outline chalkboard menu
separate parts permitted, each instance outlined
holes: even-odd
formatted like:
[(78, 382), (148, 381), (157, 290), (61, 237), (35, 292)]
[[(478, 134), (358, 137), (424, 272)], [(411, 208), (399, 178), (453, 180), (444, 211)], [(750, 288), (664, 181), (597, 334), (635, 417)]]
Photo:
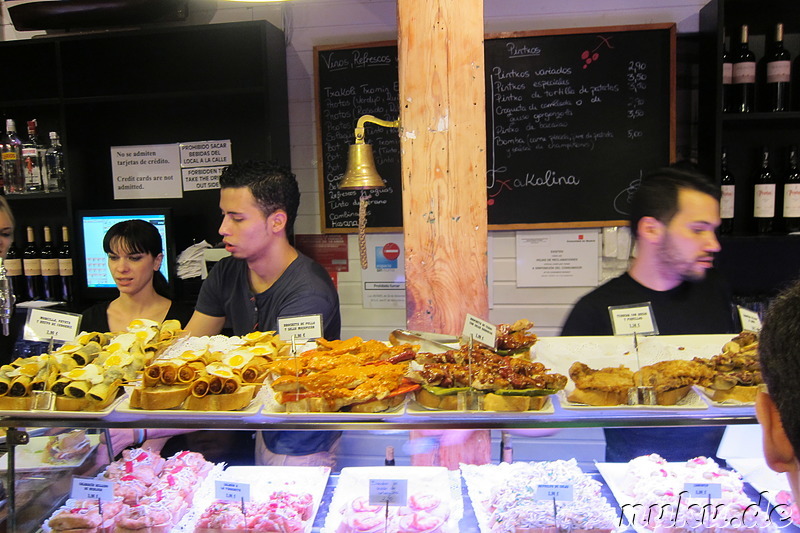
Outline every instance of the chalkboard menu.
[[(487, 37), (485, 47), (487, 130), (487, 218), (490, 229), (615, 225), (627, 220), (629, 200), (643, 174), (674, 159), (674, 75), (675, 24), (660, 24), (501, 34)], [(367, 113), (389, 121), (398, 117), (397, 47), (392, 43), (377, 43), (349, 47), (315, 48), (320, 156), (323, 232), (354, 232), (358, 225), (358, 192), (337, 190), (337, 184), (346, 169), (348, 145), (353, 143), (353, 130), (359, 117)], [(373, 145), (377, 168), (390, 187), (373, 194), (368, 215), (368, 228), (397, 232), (402, 226), (399, 138), (395, 129), (376, 127), (367, 129), (366, 142)]]
[(507, 35), (485, 40), (487, 117), (487, 179), (488, 221), (491, 226), (526, 225), (536, 223), (551, 225), (607, 225), (627, 218), (630, 193), (635, 190), (643, 173), (670, 162), (674, 148), (674, 68), (674, 24), (658, 26), (580, 29), (566, 35), (564, 30)]
[[(360, 191), (340, 191), (337, 185), (346, 171), (348, 147), (355, 142), (354, 130), (360, 117), (367, 114), (389, 121), (399, 118), (398, 95), (398, 75), (397, 46), (393, 43), (376, 43), (346, 48), (315, 47), (315, 58), (317, 77), (318, 128), (321, 159), (321, 211), (323, 219), (322, 228), (325, 233), (357, 232)], [(368, 123), (365, 127), (365, 142), (371, 145), (377, 170), (387, 184), (387, 188), (368, 191), (370, 198), (368, 205), (367, 228), (388, 231), (402, 231), (402, 216), (399, 137), (397, 128), (386, 128)]]

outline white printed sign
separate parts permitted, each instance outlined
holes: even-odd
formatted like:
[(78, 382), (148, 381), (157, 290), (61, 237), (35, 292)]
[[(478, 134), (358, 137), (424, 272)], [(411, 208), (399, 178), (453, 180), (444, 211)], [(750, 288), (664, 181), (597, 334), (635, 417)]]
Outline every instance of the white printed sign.
[(370, 505), (377, 505), (386, 504), (398, 506), (403, 506), (407, 505), (407, 491), (408, 479), (369, 479), (369, 501)]
[(43, 309), (39, 308), (29, 309), (28, 314), (24, 328), (23, 339), (33, 341), (48, 341), (52, 338), (55, 341), (67, 342), (73, 340), (79, 332), (79, 327), (81, 319), (81, 315)]
[(220, 189), (219, 178), (224, 167), (208, 167), (182, 168), (183, 190), (187, 192), (190, 191), (216, 189)]
[(472, 315), (467, 314), (462, 334), (465, 339), (472, 339), (494, 348), (496, 343), (496, 326), (486, 321), (480, 319)]
[(114, 500), (113, 488), (115, 484), (111, 481), (101, 481), (96, 479), (90, 478), (73, 477), (72, 481), (71, 498), (78, 500), (89, 500), (110, 501)]
[(180, 143), (180, 164), (182, 168), (224, 166), (232, 164), (231, 145), (231, 140), (212, 140), (208, 141), (204, 141), (185, 143)]
[(755, 332), (759, 332), (761, 328), (761, 321), (757, 312), (745, 308), (741, 306), (737, 306), (742, 328), (742, 330)]
[(600, 229), (581, 229), (579, 230), (538, 230), (517, 232), (516, 237), (517, 266), (516, 273), (518, 287), (544, 287), (593, 286), (597, 285), (599, 274), (599, 253)]
[(111, 156), (114, 199), (171, 198), (182, 198), (182, 189), (178, 145), (174, 144), (157, 145), (117, 146), (110, 148)]
[(541, 484), (537, 486), (535, 497), (538, 500), (574, 501), (573, 490), (573, 485), (569, 484)]
[(609, 308), (614, 335), (632, 335), (635, 333), (641, 335), (658, 335), (658, 330), (650, 302), (643, 302), (645, 303), (620, 306), (610, 306)]
[(237, 502), (242, 501), (250, 501), (250, 485), (246, 483), (233, 482), (220, 480), (215, 480), (215, 497), (217, 500)]
[(278, 328), (281, 339), (288, 340), (292, 339), (303, 340), (320, 338), (324, 336), (322, 324), (322, 314), (311, 315), (292, 317), (278, 317)]

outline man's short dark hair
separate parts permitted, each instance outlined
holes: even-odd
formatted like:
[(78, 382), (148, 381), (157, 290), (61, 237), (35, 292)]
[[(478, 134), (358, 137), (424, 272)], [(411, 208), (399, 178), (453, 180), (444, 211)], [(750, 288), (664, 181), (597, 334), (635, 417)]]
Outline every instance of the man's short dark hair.
[(630, 216), (631, 230), (636, 237), (639, 221), (644, 217), (652, 217), (665, 224), (669, 223), (678, 210), (678, 196), (681, 189), (693, 190), (710, 195), (718, 201), (721, 195), (719, 186), (714, 183), (708, 176), (700, 172), (693, 164), (686, 162), (680, 162), (668, 167), (659, 168), (643, 177), (640, 185), (633, 198)]
[(800, 453), (800, 279), (790, 287), (778, 295), (769, 305), (759, 336), (759, 344), (758, 348), (762, 377), (767, 386), (770, 395), (778, 410), (786, 434), (794, 449)]
[(300, 196), (299, 189), (295, 175), (287, 168), (273, 162), (263, 161), (245, 161), (231, 164), (223, 170), (220, 176), (220, 188), (236, 188), (247, 187), (250, 191), (266, 217), (278, 210), (284, 210), (287, 214), (287, 233), (291, 233), (298, 209)]

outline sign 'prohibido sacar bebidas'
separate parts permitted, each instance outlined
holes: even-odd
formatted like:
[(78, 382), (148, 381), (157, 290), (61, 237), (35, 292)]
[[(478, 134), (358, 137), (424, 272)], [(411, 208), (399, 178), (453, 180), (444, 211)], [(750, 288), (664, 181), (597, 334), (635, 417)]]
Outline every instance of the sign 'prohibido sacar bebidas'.
[[(619, 225), (628, 219), (629, 201), (644, 174), (675, 159), (675, 24), (648, 25), (567, 29), (489, 35), (485, 41), (487, 163), (487, 214), (490, 229), (512, 229)], [(396, 44), (387, 42), (347, 46), (315, 48), (319, 138), (322, 228), (325, 233), (357, 232), (359, 191), (340, 191), (337, 186), (346, 169), (348, 146), (354, 142), (354, 129), (359, 117), (367, 113), (388, 121), (399, 117)], [(371, 230), (398, 231), (402, 226), (402, 210), (399, 137), (396, 129), (367, 125), (365, 141), (373, 146), (376, 167), (389, 187), (371, 194), (367, 225)]]

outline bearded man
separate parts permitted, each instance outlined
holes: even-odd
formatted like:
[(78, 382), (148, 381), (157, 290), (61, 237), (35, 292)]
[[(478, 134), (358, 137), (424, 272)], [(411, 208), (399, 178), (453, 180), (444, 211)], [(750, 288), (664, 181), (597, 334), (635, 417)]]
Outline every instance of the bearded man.
[[(573, 308), (563, 326), (561, 334), (566, 336), (613, 335), (609, 307), (614, 306), (649, 303), (659, 334), (670, 335), (730, 333), (738, 332), (735, 309), (727, 285), (713, 268), (714, 255), (722, 249), (715, 233), (720, 224), (719, 207), (720, 190), (711, 180), (688, 165), (683, 164), (657, 170), (644, 177), (632, 201), (630, 223), (636, 244), (636, 253), (626, 273), (605, 283), (580, 299)], [(644, 453), (658, 453), (668, 460), (686, 460), (698, 455), (714, 456), (721, 437), (723, 428), (678, 428), (648, 429), (606, 429), (606, 461), (626, 461)]]

